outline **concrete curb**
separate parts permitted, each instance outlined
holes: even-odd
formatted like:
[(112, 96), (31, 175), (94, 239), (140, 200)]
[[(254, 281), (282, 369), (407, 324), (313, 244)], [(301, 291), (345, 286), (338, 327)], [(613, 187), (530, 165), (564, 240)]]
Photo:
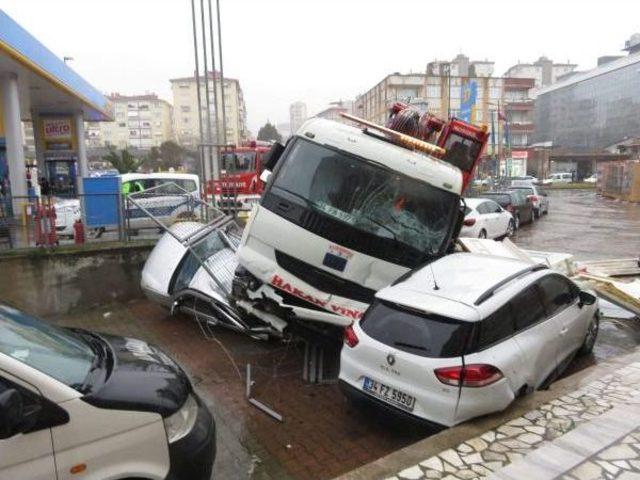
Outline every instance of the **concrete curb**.
[(87, 256), (106, 251), (111, 253), (124, 252), (134, 250), (151, 250), (156, 243), (154, 239), (153, 241), (143, 241), (131, 243), (115, 242), (109, 242), (90, 244), (86, 244), (83, 246), (70, 245), (53, 248), (45, 248), (41, 247), (20, 249), (11, 250), (0, 253), (0, 262), (17, 259), (34, 258), (41, 258), (61, 256)]
[(369, 480), (389, 477), (410, 466), (415, 465), (444, 450), (454, 447), (468, 439), (477, 436), (510, 420), (519, 417), (542, 404), (574, 391), (591, 382), (628, 364), (640, 360), (640, 347), (635, 352), (608, 360), (600, 364), (589, 367), (568, 377), (553, 383), (549, 389), (544, 391), (537, 391), (532, 394), (517, 400), (504, 411), (464, 423), (436, 434), (336, 478), (335, 480)]

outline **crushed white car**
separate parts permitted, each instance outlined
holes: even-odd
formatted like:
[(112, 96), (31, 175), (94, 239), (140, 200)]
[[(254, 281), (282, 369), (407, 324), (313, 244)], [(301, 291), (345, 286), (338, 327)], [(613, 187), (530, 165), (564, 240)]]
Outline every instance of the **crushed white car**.
[(518, 396), (546, 385), (562, 371), (576, 354), (590, 352), (596, 340), (599, 323), (598, 301), (594, 294), (582, 290), (568, 278), (543, 266), (515, 259), (456, 252), (413, 272), (396, 284), (377, 292), (375, 301), (361, 320), (346, 329), (340, 363), (340, 385), (349, 398), (367, 400), (385, 408), (431, 424), (451, 426), (472, 418), (504, 409)]

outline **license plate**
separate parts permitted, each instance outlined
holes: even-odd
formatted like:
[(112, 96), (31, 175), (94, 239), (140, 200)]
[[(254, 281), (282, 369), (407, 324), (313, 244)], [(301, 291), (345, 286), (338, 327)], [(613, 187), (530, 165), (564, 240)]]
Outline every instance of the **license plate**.
[(415, 404), (415, 398), (412, 396), (367, 377), (364, 377), (363, 390), (368, 393), (406, 411), (411, 412), (413, 411)]

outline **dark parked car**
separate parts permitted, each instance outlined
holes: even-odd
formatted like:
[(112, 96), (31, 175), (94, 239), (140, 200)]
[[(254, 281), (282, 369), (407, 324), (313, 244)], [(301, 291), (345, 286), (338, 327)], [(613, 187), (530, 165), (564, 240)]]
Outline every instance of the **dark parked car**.
[(481, 195), (485, 198), (489, 198), (495, 201), (501, 206), (513, 215), (515, 223), (515, 228), (518, 229), (520, 225), (533, 222), (534, 218), (534, 210), (532, 202), (525, 194), (520, 191), (502, 191), (498, 192), (485, 192)]

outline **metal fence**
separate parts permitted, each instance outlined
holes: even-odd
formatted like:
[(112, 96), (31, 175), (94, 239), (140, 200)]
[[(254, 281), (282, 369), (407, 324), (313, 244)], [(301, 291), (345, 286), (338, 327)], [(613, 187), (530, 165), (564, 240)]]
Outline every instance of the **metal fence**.
[(224, 213), (211, 204), (201, 200), (198, 192), (189, 192), (172, 181), (147, 190), (126, 195), (121, 193), (97, 193), (85, 194), (69, 198), (57, 196), (45, 197), (0, 197), (0, 250), (40, 247), (54, 248), (61, 245), (80, 245), (112, 241), (129, 242), (158, 239), (173, 223), (194, 221), (205, 224)]

